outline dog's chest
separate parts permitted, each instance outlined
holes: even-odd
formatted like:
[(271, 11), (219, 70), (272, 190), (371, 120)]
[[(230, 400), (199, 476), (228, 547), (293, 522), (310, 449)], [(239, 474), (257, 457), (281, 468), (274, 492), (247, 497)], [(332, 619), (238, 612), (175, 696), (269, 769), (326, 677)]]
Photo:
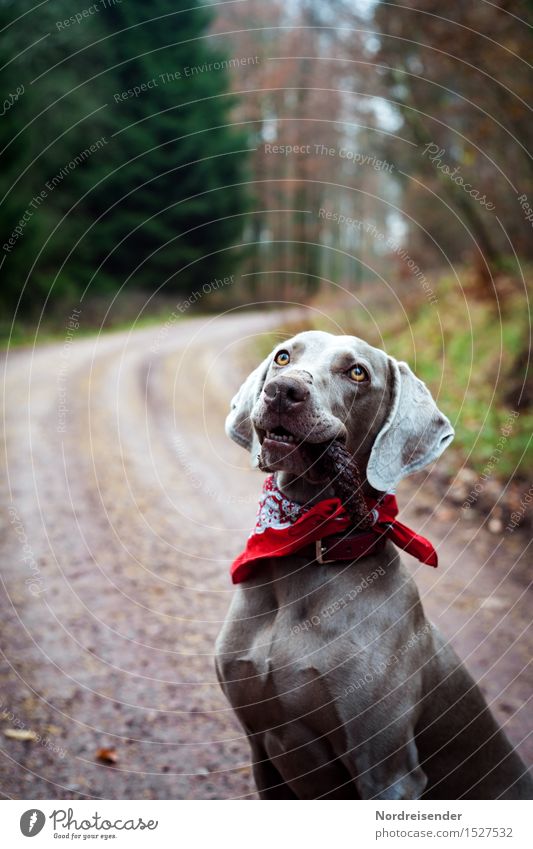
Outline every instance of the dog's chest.
[(327, 652), (319, 633), (301, 627), (302, 615), (292, 615), (286, 610), (277, 609), (268, 614), (239, 616), (227, 619), (217, 644), (217, 666), (222, 686), (229, 701), (240, 714), (245, 724), (256, 730), (273, 726), (282, 715), (287, 719), (301, 717), (303, 703), (309, 711), (317, 710), (330, 701), (323, 692), (324, 681), (323, 672), (328, 665)]

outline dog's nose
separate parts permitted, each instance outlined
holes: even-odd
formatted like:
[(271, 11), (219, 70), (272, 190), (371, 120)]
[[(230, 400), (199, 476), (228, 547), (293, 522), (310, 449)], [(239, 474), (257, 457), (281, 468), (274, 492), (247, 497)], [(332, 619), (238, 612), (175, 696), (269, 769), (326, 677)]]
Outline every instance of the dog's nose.
[(307, 385), (297, 378), (287, 377), (279, 377), (271, 380), (265, 385), (264, 390), (265, 402), (270, 407), (276, 409), (280, 412), (293, 412), (303, 405), (307, 400), (309, 396), (309, 389)]

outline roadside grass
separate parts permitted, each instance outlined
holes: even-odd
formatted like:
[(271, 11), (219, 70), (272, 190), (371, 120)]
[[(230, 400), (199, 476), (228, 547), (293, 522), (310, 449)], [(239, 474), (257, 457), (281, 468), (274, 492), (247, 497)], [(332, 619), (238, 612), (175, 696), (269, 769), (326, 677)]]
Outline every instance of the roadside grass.
[[(123, 294), (111, 304), (111, 298), (99, 297), (89, 297), (82, 303), (76, 301), (60, 303), (55, 306), (52, 313), (41, 317), (18, 319), (13, 322), (6, 320), (0, 321), (0, 350), (38, 345), (64, 341), (68, 320), (74, 308), (82, 309), (78, 318), (79, 327), (76, 331), (76, 339), (97, 335), (143, 328), (164, 323), (172, 312), (176, 312), (176, 298), (168, 297), (153, 298), (147, 310), (146, 305), (148, 295), (137, 292)], [(185, 316), (176, 315), (175, 321)]]
[[(0, 324), (0, 350), (39, 346), (64, 341), (67, 328), (66, 324), (61, 328), (44, 324), (38, 329), (34, 326), (19, 322), (13, 325)], [(76, 338), (82, 338), (143, 328), (164, 323), (167, 316), (163, 315), (152, 315), (135, 321), (127, 320), (114, 322), (110, 324), (101, 326), (96, 325), (82, 327), (80, 322), (80, 326), (76, 332)]]
[[(518, 477), (528, 481), (531, 475), (533, 410), (519, 402), (520, 389), (526, 377), (517, 366), (521, 354), (529, 349), (530, 317), (522, 288), (511, 287), (499, 303), (469, 296), (468, 289), (462, 291), (451, 276), (442, 276), (434, 287), (439, 301), (435, 304), (419, 299), (408, 306), (408, 314), (378, 306), (372, 311), (370, 293), (364, 309), (361, 296), (358, 302), (346, 300), (342, 303), (320, 300), (304, 319), (284, 326), (285, 339), (303, 330), (316, 329), (358, 336), (400, 360), (405, 360), (431, 390), (440, 407), (452, 421), (456, 434), (448, 463), (443, 457), (444, 468), (456, 466), (456, 461), (466, 462), (478, 475), (490, 472), (490, 476), (502, 480)], [(264, 357), (280, 340), (280, 333), (262, 336), (258, 353)]]

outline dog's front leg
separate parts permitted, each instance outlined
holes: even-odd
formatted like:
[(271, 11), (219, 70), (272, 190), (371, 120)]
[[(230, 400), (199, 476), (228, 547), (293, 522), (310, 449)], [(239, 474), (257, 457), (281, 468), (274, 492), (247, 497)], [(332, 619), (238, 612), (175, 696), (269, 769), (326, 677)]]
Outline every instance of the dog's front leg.
[[(391, 696), (382, 699), (378, 689), (373, 689), (349, 705), (343, 702), (341, 714), (344, 718), (344, 761), (350, 772), (361, 798), (366, 799), (400, 800), (419, 799), (427, 786), (427, 777), (420, 764), (414, 732), (417, 717), (416, 696), (411, 704), (404, 689), (404, 699), (399, 698), (397, 689), (394, 700)], [(346, 718), (348, 708), (350, 712), (350, 719)]]
[(254, 736), (249, 736), (248, 739), (251, 748), (252, 762), (252, 768), (254, 779), (260, 798), (264, 800), (289, 799), (296, 799), (297, 797), (272, 763), (268, 757), (265, 750), (256, 740)]
[(373, 740), (363, 741), (356, 749), (354, 753), (350, 753), (350, 758), (356, 769), (355, 782), (361, 798), (366, 799), (401, 800), (420, 799), (427, 784), (427, 777), (419, 764), (417, 747), (413, 736), (409, 736), (406, 742), (402, 743), (395, 737), (384, 736), (382, 740)]

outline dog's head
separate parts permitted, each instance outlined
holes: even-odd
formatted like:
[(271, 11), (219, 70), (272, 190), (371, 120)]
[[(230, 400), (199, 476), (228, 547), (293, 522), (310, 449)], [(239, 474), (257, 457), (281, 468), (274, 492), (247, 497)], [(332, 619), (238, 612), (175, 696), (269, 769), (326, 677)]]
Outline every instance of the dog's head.
[(314, 480), (310, 457), (333, 440), (340, 440), (358, 461), (372, 487), (380, 491), (392, 490), (401, 478), (425, 466), (438, 457), (453, 438), (454, 432), (449, 420), (440, 412), (427, 388), (407, 366), (354, 336), (335, 336), (317, 330), (301, 333), (281, 344), (251, 373), (231, 402), (231, 410), (226, 421), (226, 434), (252, 453), (252, 462), (265, 470), (290, 472)]

